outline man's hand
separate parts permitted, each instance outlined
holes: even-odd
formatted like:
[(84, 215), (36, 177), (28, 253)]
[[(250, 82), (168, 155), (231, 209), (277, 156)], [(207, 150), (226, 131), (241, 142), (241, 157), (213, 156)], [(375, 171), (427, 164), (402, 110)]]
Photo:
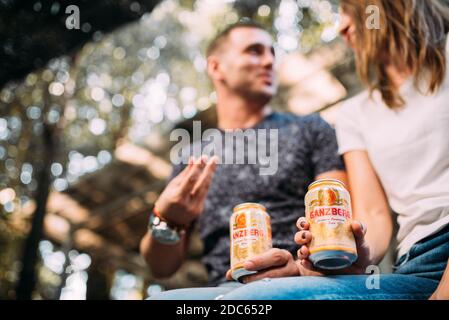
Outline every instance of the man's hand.
[(217, 158), (215, 157), (208, 159), (206, 155), (198, 159), (190, 158), (187, 166), (180, 174), (171, 180), (154, 205), (163, 218), (169, 222), (179, 226), (189, 226), (194, 220), (200, 216), (203, 210), (206, 196), (216, 168)]
[[(255, 274), (246, 276), (243, 277), (243, 282), (247, 283), (263, 279), (264, 278), (275, 278), (295, 276), (299, 275), (299, 268), (297, 264), (294, 260), (292, 254), (286, 250), (273, 248), (266, 252), (246, 260), (243, 266), (247, 271), (259, 271)], [(226, 277), (229, 281), (233, 280), (231, 274), (231, 270), (227, 270)]]
[(300, 269), (301, 275), (318, 275), (357, 274), (364, 274), (369, 265), (373, 264), (370, 259), (370, 250), (365, 240), (365, 236), (367, 229), (361, 222), (356, 221), (352, 221), (351, 225), (356, 243), (358, 258), (350, 267), (339, 270), (328, 270), (316, 269), (308, 258), (310, 254), (309, 248), (308, 247), (312, 239), (312, 233), (309, 231), (310, 225), (304, 217), (300, 217), (297, 222), (297, 226), (300, 231), (296, 233), (294, 239), (297, 244), (301, 246), (297, 253), (300, 264)]

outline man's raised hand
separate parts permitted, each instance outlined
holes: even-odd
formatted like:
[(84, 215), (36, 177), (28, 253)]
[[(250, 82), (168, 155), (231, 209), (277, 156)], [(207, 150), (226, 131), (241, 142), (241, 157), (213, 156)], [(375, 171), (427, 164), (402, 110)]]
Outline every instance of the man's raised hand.
[(159, 212), (162, 218), (175, 225), (180, 226), (188, 226), (202, 214), (206, 197), (217, 165), (217, 157), (212, 157), (202, 156), (197, 159), (190, 157), (188, 164), (181, 173), (171, 180), (155, 203), (155, 207)]

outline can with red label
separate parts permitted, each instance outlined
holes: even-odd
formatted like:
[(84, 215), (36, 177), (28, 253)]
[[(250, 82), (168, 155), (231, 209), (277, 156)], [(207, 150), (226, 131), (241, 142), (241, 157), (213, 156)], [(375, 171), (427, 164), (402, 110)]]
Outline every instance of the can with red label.
[(325, 179), (316, 181), (309, 186), (305, 199), (306, 217), (310, 225), (310, 231), (312, 234), (312, 240), (309, 247), (310, 254), (309, 258), (316, 268), (327, 269), (331, 270), (340, 269), (350, 266), (357, 258), (357, 253), (355, 241), (351, 226), (352, 219), (352, 215), (350, 195), (341, 181), (332, 179)]
[(243, 268), (243, 263), (250, 258), (260, 254), (272, 248), (272, 241), (270, 217), (267, 213), (265, 207), (256, 203), (244, 203), (237, 206), (233, 209), (233, 213), (230, 220), (230, 230), (231, 248), (230, 252), (231, 264), (231, 271), (233, 279), (238, 281), (240, 277), (247, 275), (256, 273), (256, 271), (249, 271)]

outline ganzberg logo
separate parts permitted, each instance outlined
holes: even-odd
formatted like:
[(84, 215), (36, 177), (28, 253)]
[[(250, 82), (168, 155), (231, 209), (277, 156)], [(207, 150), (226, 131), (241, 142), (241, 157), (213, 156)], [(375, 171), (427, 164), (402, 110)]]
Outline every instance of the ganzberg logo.
[(242, 164), (259, 165), (259, 175), (274, 175), (278, 169), (278, 129), (253, 129), (222, 131), (218, 129), (208, 129), (201, 133), (201, 121), (193, 121), (193, 139), (191, 139), (190, 133), (184, 129), (176, 129), (171, 132), (170, 137), (170, 141), (179, 141), (172, 148), (170, 154), (170, 159), (173, 165), (187, 164), (189, 157), (199, 158), (202, 154), (210, 157), (215, 156), (218, 158), (217, 164)]

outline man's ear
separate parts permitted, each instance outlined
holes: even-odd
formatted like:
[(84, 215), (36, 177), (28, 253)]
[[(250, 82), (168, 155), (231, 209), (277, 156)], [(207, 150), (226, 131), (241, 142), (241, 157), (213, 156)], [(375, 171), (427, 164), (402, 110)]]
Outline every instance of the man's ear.
[(218, 57), (214, 55), (211, 55), (207, 60), (207, 70), (208, 74), (212, 81), (213, 80), (221, 80), (222, 78), (220, 67), (220, 63)]

